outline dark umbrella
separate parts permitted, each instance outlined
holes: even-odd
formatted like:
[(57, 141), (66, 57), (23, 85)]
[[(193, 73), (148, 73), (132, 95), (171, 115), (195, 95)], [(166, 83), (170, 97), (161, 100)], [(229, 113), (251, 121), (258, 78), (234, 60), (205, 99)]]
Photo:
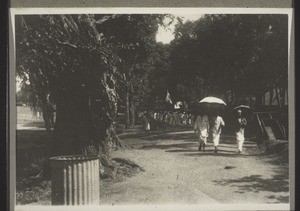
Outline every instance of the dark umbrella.
[(242, 115), (244, 115), (246, 117), (251, 117), (253, 114), (253, 109), (250, 107), (246, 105), (240, 105), (236, 107), (233, 109), (236, 113), (239, 109), (240, 110), (242, 111)]

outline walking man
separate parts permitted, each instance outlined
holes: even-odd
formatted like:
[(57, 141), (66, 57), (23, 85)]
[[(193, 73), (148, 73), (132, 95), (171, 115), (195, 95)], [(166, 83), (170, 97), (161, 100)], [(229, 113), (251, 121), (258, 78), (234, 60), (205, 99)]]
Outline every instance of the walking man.
[(217, 153), (218, 151), (218, 147), (221, 133), (222, 129), (225, 125), (225, 123), (222, 117), (218, 114), (212, 118), (212, 127), (213, 125), (212, 131), (213, 145), (214, 143), (215, 151), (213, 152)]
[(195, 121), (194, 128), (195, 133), (197, 136), (199, 140), (199, 146), (198, 150), (201, 151), (201, 149), (205, 150), (205, 146), (207, 143), (207, 139), (209, 132), (209, 120), (207, 115), (203, 115), (201, 118), (201, 115), (198, 115)]
[(247, 124), (247, 122), (246, 118), (242, 115), (242, 111), (241, 110), (237, 110), (237, 119), (235, 121), (236, 129), (235, 129), (237, 145), (238, 145), (238, 154), (242, 153), (242, 149), (245, 138), (244, 135), (245, 128)]

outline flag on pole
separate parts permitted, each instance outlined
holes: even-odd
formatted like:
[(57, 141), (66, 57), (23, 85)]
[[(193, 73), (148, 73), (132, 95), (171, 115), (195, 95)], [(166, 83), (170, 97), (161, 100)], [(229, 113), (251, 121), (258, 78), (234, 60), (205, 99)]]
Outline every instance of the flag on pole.
[(170, 103), (171, 105), (172, 103), (172, 102), (169, 91), (167, 90), (166, 102)]

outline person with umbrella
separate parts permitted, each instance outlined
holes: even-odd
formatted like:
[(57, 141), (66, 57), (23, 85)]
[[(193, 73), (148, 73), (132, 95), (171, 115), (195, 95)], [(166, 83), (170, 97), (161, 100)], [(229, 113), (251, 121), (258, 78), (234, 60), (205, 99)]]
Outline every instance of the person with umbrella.
[(235, 131), (236, 139), (238, 147), (238, 154), (242, 153), (243, 144), (245, 139), (244, 135), (246, 124), (247, 126), (247, 121), (245, 117), (244, 117), (241, 109), (237, 109), (236, 111), (237, 113), (237, 117), (235, 121)]
[(195, 135), (196, 134), (199, 140), (199, 146), (198, 150), (201, 151), (201, 149), (205, 150), (205, 145), (207, 144), (207, 140), (209, 133), (209, 122), (208, 115), (204, 114), (204, 115), (199, 114), (196, 118), (194, 126)]
[[(199, 103), (200, 109), (207, 111), (211, 111), (210, 112), (222, 110), (226, 105), (226, 104), (222, 99), (210, 96), (211, 97), (206, 97), (202, 99)], [(225, 125), (224, 121), (223, 120), (220, 116), (217, 115), (215, 119), (213, 120), (217, 122), (217, 124), (213, 126), (213, 130), (214, 130), (213, 134), (214, 138), (215, 152), (217, 152), (217, 147), (219, 143), (219, 141), (221, 130), (220, 131), (221, 125)], [(207, 126), (209, 129), (209, 124), (208, 117), (206, 117), (208, 126)], [(205, 134), (205, 131), (203, 131), (203, 134)], [(203, 123), (202, 123), (202, 124), (206, 125)], [(206, 145), (206, 140), (205, 143)]]
[(218, 151), (218, 147), (221, 133), (222, 129), (225, 125), (225, 123), (222, 117), (220, 116), (218, 110), (212, 118), (212, 134), (213, 142), (215, 149), (215, 151), (213, 152), (217, 153)]

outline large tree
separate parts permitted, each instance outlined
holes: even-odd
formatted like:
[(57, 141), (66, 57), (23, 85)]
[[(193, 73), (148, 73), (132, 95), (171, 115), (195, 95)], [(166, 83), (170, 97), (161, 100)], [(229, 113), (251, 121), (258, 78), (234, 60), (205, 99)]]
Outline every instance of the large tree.
[[(33, 106), (41, 106), (47, 130), (52, 137), (50, 156), (55, 155), (80, 154), (99, 154), (106, 163), (110, 145), (121, 145), (122, 143), (114, 133), (118, 99), (117, 89), (118, 79), (126, 72), (121, 68), (126, 64), (132, 64), (131, 60), (120, 53), (123, 51), (128, 54), (140, 45), (144, 48), (152, 37), (161, 19), (159, 15), (40, 15), (25, 15), (16, 17), (16, 45), (17, 75), (24, 81), (30, 81), (22, 85), (29, 86), (34, 98)], [(148, 37), (147, 27), (155, 27), (150, 29), (151, 33)], [(134, 55), (139, 54), (134, 51)]]

